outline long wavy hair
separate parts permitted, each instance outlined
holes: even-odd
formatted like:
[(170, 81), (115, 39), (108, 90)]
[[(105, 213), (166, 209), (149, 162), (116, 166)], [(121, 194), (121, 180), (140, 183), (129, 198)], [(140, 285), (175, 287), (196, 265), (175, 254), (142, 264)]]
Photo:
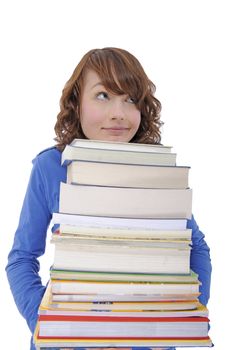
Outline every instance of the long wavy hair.
[(130, 142), (142, 143), (159, 144), (161, 140), (161, 129), (162, 123), (160, 119), (161, 105), (160, 101), (154, 96), (156, 89), (155, 85), (150, 81), (140, 63), (132, 54), (127, 51), (122, 49), (109, 47), (110, 48), (96, 49), (91, 50), (84, 55), (64, 87), (60, 101), (60, 109), (54, 129), (56, 134), (55, 140), (57, 143), (56, 147), (61, 150), (75, 138), (86, 138), (82, 130), (80, 119), (80, 105), (84, 82), (85, 72), (90, 69), (94, 71), (99, 75), (101, 82), (106, 89), (112, 93), (120, 95), (125, 93), (135, 101), (136, 106), (141, 113), (141, 122), (137, 132)]

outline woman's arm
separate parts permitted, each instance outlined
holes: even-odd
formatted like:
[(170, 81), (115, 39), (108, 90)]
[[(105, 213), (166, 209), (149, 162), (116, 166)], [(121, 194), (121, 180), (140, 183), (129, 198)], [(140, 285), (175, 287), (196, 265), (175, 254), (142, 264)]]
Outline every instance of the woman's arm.
[(211, 273), (212, 269), (210, 255), (210, 250), (204, 238), (205, 238), (204, 234), (200, 231), (198, 226), (193, 216), (192, 219), (188, 221), (187, 227), (192, 229), (192, 245), (190, 262), (190, 266), (192, 270), (198, 274), (199, 280), (202, 284), (200, 287), (201, 294), (199, 298), (200, 302), (205, 305), (208, 303), (210, 292)]
[(37, 319), (37, 313), (45, 288), (42, 284), (39, 272), (40, 267), (38, 257), (44, 254), (47, 230), (51, 218), (51, 214), (48, 207), (48, 203), (44, 184), (44, 180), (40, 170), (37, 157), (34, 163), (22, 208), (18, 227), (16, 231), (13, 246), (8, 257), (8, 263), (6, 267), (7, 275), (12, 293), (16, 304), (20, 312), (27, 322), (31, 331), (34, 331)]

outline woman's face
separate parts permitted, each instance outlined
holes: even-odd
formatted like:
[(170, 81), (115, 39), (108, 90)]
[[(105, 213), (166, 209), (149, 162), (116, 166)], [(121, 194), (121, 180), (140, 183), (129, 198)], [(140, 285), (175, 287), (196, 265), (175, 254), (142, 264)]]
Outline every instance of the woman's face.
[(106, 89), (102, 84), (98, 74), (92, 70), (88, 70), (85, 75), (80, 107), (80, 120), (83, 132), (87, 139), (108, 141), (129, 142), (135, 135), (139, 127), (141, 120), (141, 114), (134, 103), (130, 96), (124, 95), (116, 95), (109, 92)]

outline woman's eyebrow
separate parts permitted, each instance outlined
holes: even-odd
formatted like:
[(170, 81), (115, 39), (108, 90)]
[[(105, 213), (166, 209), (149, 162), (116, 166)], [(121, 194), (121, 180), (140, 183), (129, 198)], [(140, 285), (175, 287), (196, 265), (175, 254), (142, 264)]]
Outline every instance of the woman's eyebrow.
[(103, 86), (101, 87), (105, 86), (101, 83), (103, 82), (99, 82), (95, 84), (90, 88), (93, 89), (97, 86)]

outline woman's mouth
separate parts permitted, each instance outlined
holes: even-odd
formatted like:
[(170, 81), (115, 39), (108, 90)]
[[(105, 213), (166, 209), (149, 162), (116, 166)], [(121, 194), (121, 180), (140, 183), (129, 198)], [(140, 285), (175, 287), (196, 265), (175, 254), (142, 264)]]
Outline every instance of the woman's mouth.
[(126, 131), (127, 131), (130, 129), (126, 127), (121, 127), (115, 126), (117, 127), (102, 128), (102, 129), (112, 135), (120, 135)]

